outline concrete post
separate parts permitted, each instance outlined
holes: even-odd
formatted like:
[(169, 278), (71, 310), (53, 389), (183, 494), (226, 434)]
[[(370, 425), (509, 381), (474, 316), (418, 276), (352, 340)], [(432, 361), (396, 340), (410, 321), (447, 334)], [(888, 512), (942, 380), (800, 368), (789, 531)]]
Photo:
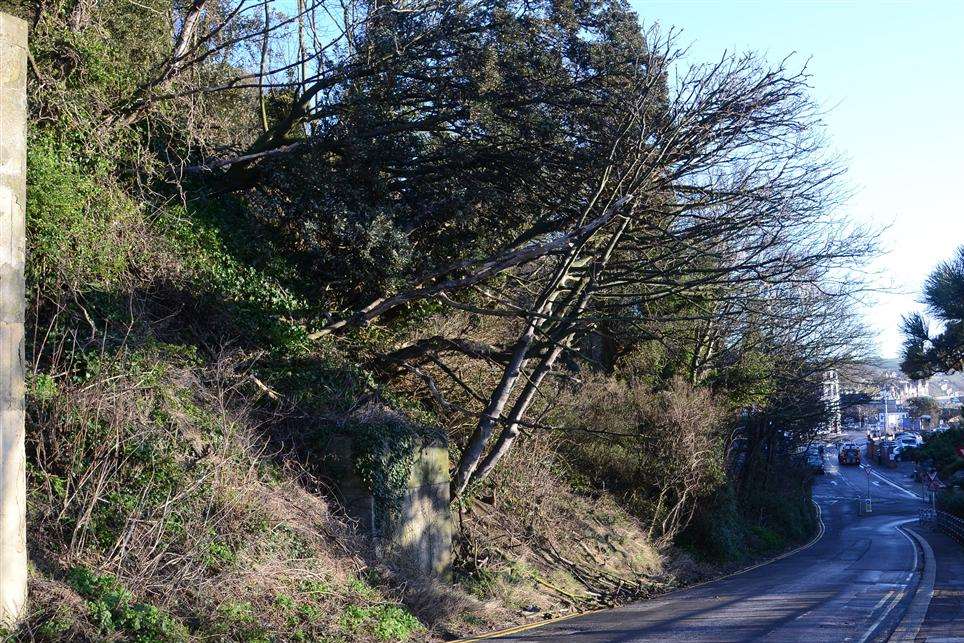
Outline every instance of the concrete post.
[(26, 514), (26, 492), (24, 426), (24, 302), (26, 139), (26, 97), (27, 23), (0, 12), (0, 626), (13, 627), (24, 611), (27, 591)]
[(425, 575), (448, 578), (450, 574), (452, 551), (452, 520), (450, 512), (450, 494), (449, 455), (447, 445), (434, 444), (422, 447), (417, 454), (416, 462), (404, 492), (401, 510), (394, 524), (391, 536), (391, 544), (395, 552)]
[(341, 500), (348, 515), (357, 520), (362, 531), (373, 537), (381, 552), (407, 568), (425, 575), (444, 579), (450, 576), (453, 525), (449, 505), (449, 457), (447, 445), (439, 443), (420, 446), (414, 455), (414, 463), (408, 479), (399, 491), (401, 504), (396, 511), (386, 512), (353, 469), (354, 447), (352, 437), (347, 434), (330, 437), (325, 447), (330, 475), (335, 479)]

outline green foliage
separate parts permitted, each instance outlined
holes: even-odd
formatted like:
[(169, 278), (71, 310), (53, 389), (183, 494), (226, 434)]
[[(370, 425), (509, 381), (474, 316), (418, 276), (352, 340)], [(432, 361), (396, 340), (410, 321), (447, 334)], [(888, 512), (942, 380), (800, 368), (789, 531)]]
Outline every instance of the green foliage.
[(728, 366), (712, 376), (713, 385), (726, 394), (722, 396), (732, 408), (739, 408), (765, 405), (776, 392), (776, 383), (773, 378), (774, 364), (772, 356), (755, 351), (749, 351), (741, 355), (739, 362)]
[(215, 571), (220, 571), (232, 567), (237, 561), (237, 554), (231, 546), (217, 539), (213, 539), (207, 546), (207, 554), (204, 560), (206, 566)]
[(483, 567), (473, 567), (467, 570), (458, 579), (459, 585), (469, 593), (481, 600), (486, 600), (492, 597), (493, 590), (497, 583), (499, 577), (498, 573), (490, 569)]
[(186, 641), (189, 637), (187, 629), (180, 623), (154, 606), (149, 604), (135, 601), (130, 591), (125, 588), (111, 575), (98, 575), (88, 569), (81, 567), (74, 567), (68, 573), (68, 581), (75, 590), (86, 599), (91, 618), (96, 623), (103, 634), (122, 633), (141, 643), (151, 643), (169, 641)]
[(299, 590), (303, 593), (312, 597), (317, 598), (323, 597), (331, 594), (333, 590), (329, 583), (319, 580), (310, 580), (306, 579), (299, 582)]
[[(123, 460), (125, 466), (117, 470), (117, 475), (111, 482), (112, 488), (106, 492), (105, 502), (97, 505), (91, 514), (89, 527), (99, 548), (105, 552), (113, 545), (131, 515), (136, 515), (146, 508), (161, 506), (187, 488), (189, 479), (183, 462), (180, 458), (181, 446), (158, 435), (147, 434), (142, 440), (125, 439), (121, 452), (116, 455)], [(166, 530), (174, 537), (181, 532), (176, 511), (167, 521)], [(98, 440), (96, 431), (88, 434), (89, 439)]]
[[(419, 444), (417, 435), (410, 431), (403, 430), (382, 432), (376, 427), (366, 427), (367, 430), (356, 432), (356, 443), (359, 452), (354, 461), (356, 471), (373, 495), (382, 503), (394, 507), (401, 501), (401, 492), (405, 487), (415, 462)], [(393, 427), (387, 424), (384, 428)]]
[(948, 478), (959, 466), (964, 465), (964, 461), (957, 454), (956, 450), (957, 446), (964, 444), (964, 428), (957, 428), (930, 434), (925, 437), (924, 444), (917, 449), (915, 456), (918, 461), (931, 460), (942, 479)]
[(295, 355), (280, 355), (264, 363), (259, 370), (259, 375), (272, 386), (285, 391), (290, 398), (308, 409), (338, 413), (345, 413), (353, 408), (359, 398), (376, 389), (376, 382), (372, 374), (360, 366), (343, 352), (330, 345), (320, 344), (310, 357)]
[(420, 450), (433, 436), (432, 432), (423, 427), (411, 423), (403, 418), (386, 415), (375, 419), (351, 423), (345, 430), (352, 438), (354, 467), (357, 474), (381, 506), (391, 512), (398, 510)]
[(144, 225), (138, 205), (123, 193), (110, 173), (110, 168), (87, 160), (71, 145), (57, 140), (51, 132), (32, 130), (28, 144), (27, 167), (27, 224), (30, 256), (27, 263), (31, 283), (52, 287), (55, 283), (63, 283), (75, 288), (107, 290), (128, 285), (132, 278), (129, 273), (132, 263), (144, 263), (146, 252), (137, 233)]
[(960, 246), (953, 258), (938, 266), (928, 278), (924, 286), (924, 301), (943, 326), (943, 331), (931, 337), (928, 320), (922, 315), (915, 313), (904, 318), (901, 328), (905, 337), (901, 370), (913, 379), (923, 379), (940, 372), (951, 372), (964, 370), (964, 303), (964, 246)]
[(748, 527), (740, 512), (736, 497), (730, 486), (726, 485), (717, 490), (697, 512), (692, 522), (676, 537), (676, 543), (699, 560), (735, 562), (745, 560), (749, 554)]
[(348, 605), (343, 611), (340, 621), (341, 628), (348, 634), (358, 634), (367, 633), (382, 641), (407, 641), (412, 634), (423, 631), (424, 627), (412, 614), (402, 607), (394, 605), (382, 605), (370, 606)]
[[(195, 484), (207, 465), (189, 460), (190, 448), (180, 435), (179, 424), (187, 414), (182, 411), (193, 392), (173, 374), (194, 363), (197, 355), (191, 348), (149, 343), (137, 351), (125, 351), (112, 355), (96, 350), (75, 352), (73, 367), (55, 377), (40, 374), (32, 380), (29, 427), (45, 427), (27, 432), (28, 451), (38, 459), (29, 467), (30, 487), (47, 490), (60, 506), (47, 507), (42, 494), (34, 497), (30, 505), (43, 513), (35, 517), (79, 547), (82, 542), (89, 552), (107, 553), (131, 524), (157, 516), (157, 508), (167, 506), (172, 499), (181, 499), (162, 514), (165, 543), (170, 544), (184, 536), (183, 513), (192, 500), (205, 492), (206, 486)], [(96, 489), (77, 484), (88, 475), (95, 466), (104, 480)]]
[(249, 601), (229, 601), (220, 605), (218, 609), (218, 617), (213, 629), (217, 633), (223, 636), (227, 636), (235, 640), (249, 641), (253, 643), (268, 643), (271, 639), (264, 627), (259, 624), (254, 608)]
[(59, 388), (54, 378), (50, 375), (46, 373), (39, 373), (30, 378), (27, 384), (28, 390), (28, 395), (39, 402), (44, 402), (49, 401), (55, 398), (59, 392)]
[(208, 292), (229, 307), (230, 319), (241, 333), (272, 346), (282, 347), (297, 354), (305, 352), (307, 328), (297, 320), (305, 317), (308, 304), (303, 291), (309, 290), (295, 261), (272, 245), (269, 230), (255, 224), (230, 201), (223, 203), (200, 201), (187, 208), (167, 208), (162, 213), (157, 226), (178, 250), (185, 267), (201, 292)]
[[(46, 17), (31, 34), (31, 51), (38, 66), (48, 72), (47, 80), (58, 90), (79, 93), (78, 107), (89, 112), (127, 98), (146, 79), (169, 49), (163, 34), (170, 32), (163, 12), (170, 7), (160, 0), (148, 0), (137, 7), (121, 3), (107, 3), (88, 13), (88, 19), (81, 24), (82, 29), (71, 29), (65, 19), (76, 4), (67, 0), (58, 0), (45, 8)], [(70, 52), (71, 56), (65, 60), (65, 52)]]
[(802, 542), (811, 536), (816, 528), (816, 517), (808, 494), (803, 487), (791, 484), (771, 489), (753, 489), (743, 498), (738, 497), (729, 484), (721, 488), (705, 503), (700, 506), (692, 523), (677, 538), (675, 542), (698, 559), (718, 563), (744, 562), (748, 557), (772, 554), (790, 545)]
[(762, 553), (767, 553), (777, 551), (783, 548), (786, 542), (783, 536), (769, 528), (761, 525), (754, 525), (750, 527), (750, 533), (753, 538), (752, 544), (754, 549)]
[(935, 421), (940, 413), (940, 406), (935, 398), (928, 396), (921, 396), (909, 399), (906, 403), (910, 416), (915, 419), (920, 418), (925, 415), (929, 415)]
[(66, 640), (67, 635), (74, 627), (76, 623), (76, 615), (72, 613), (70, 609), (65, 606), (59, 606), (54, 609), (52, 613), (47, 615), (36, 631), (41, 640), (55, 641)]

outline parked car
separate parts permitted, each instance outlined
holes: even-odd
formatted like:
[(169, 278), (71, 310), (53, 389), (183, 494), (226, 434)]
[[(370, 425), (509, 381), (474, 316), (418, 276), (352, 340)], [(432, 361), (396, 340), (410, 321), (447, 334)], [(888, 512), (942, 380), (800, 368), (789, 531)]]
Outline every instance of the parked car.
[(903, 433), (898, 435), (895, 441), (894, 456), (894, 460), (907, 460), (910, 456), (911, 452), (923, 444), (923, 440), (919, 435), (910, 433)]
[(895, 436), (900, 444), (910, 446), (921, 446), (923, 443), (923, 439), (920, 434), (909, 432), (903, 432)]
[(876, 451), (876, 458), (878, 463), (885, 464), (886, 462), (895, 458), (895, 454), (898, 449), (896, 442), (893, 440), (881, 440), (878, 444)]
[(806, 455), (807, 465), (814, 474), (825, 474), (824, 445), (817, 446), (813, 446), (806, 450)]

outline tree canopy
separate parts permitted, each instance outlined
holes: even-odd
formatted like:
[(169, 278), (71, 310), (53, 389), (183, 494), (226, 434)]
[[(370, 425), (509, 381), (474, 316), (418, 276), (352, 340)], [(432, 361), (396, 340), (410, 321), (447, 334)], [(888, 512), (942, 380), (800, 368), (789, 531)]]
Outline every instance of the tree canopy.
[(930, 275), (924, 285), (923, 300), (931, 314), (941, 326), (942, 330), (933, 335), (928, 318), (919, 313), (914, 313), (903, 318), (902, 329), (905, 338), (901, 370), (913, 379), (923, 379), (942, 372), (949, 373), (964, 370), (964, 246), (961, 246), (954, 257), (938, 266)]
[(920, 396), (909, 399), (906, 403), (911, 417), (916, 419), (925, 416), (929, 416), (932, 418), (936, 418), (940, 412), (940, 406), (935, 398), (928, 396)]

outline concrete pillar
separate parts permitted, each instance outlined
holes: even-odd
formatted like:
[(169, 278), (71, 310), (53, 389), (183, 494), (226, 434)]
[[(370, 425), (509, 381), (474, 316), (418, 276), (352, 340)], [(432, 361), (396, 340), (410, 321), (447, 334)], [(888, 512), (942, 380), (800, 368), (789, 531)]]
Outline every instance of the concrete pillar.
[(0, 626), (13, 627), (24, 611), (27, 589), (26, 516), (24, 422), (24, 305), (26, 138), (26, 72), (27, 23), (0, 12)]
[(375, 498), (353, 469), (354, 445), (351, 436), (337, 435), (330, 438), (325, 446), (328, 472), (335, 481), (341, 501), (347, 514), (357, 520), (362, 531), (373, 538), (379, 552), (398, 564), (423, 575), (448, 578), (450, 570), (453, 527), (449, 504), (449, 457), (447, 445), (441, 442), (421, 445), (413, 455), (414, 462), (408, 479), (398, 491), (400, 498), (397, 507), (385, 507)]
[(396, 554), (423, 573), (430, 576), (448, 577), (451, 564), (452, 526), (450, 507), (449, 453), (446, 445), (427, 445), (420, 449), (404, 492), (400, 510), (391, 535), (391, 544)]

